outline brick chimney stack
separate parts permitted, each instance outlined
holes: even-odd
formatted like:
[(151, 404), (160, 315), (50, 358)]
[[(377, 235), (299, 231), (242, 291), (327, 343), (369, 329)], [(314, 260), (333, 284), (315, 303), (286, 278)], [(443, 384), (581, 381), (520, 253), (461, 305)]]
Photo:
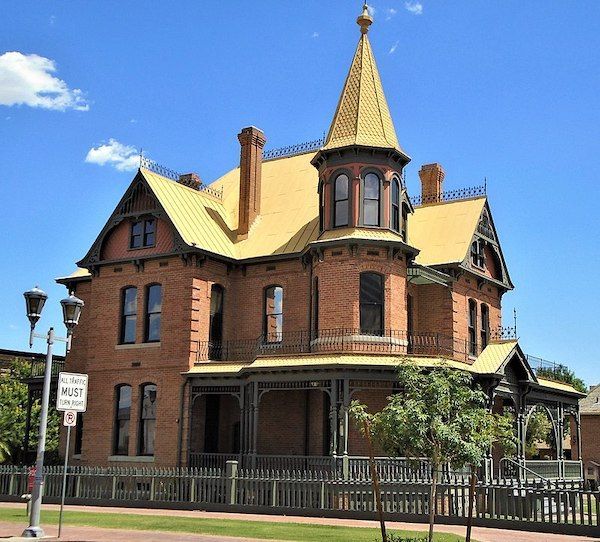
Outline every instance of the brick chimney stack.
[(192, 173), (183, 174), (179, 176), (178, 183), (193, 189), (199, 190), (202, 183), (201, 179), (197, 174), (192, 172)]
[(253, 222), (260, 212), (261, 188), (261, 177), (263, 148), (266, 142), (265, 134), (259, 129), (252, 126), (242, 129), (238, 137), (241, 146), (240, 157), (240, 182), (238, 228), (237, 232), (238, 238), (246, 238)]
[(445, 175), (445, 173), (441, 165), (437, 163), (428, 164), (422, 165), (418, 173), (421, 181), (422, 189), (422, 204), (435, 203), (439, 201), (442, 193), (442, 185)]

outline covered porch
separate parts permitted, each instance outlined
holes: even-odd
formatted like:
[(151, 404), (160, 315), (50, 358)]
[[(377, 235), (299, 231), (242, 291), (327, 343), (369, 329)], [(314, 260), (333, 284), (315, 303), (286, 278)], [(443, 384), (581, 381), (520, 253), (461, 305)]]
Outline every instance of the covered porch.
[[(348, 414), (351, 401), (358, 398), (374, 412), (384, 407), (388, 396), (397, 391), (395, 368), (407, 356), (341, 354), (335, 355), (308, 355), (263, 357), (249, 363), (208, 362), (200, 364), (187, 374), (189, 387), (187, 456), (185, 464), (191, 467), (209, 467), (224, 468), (228, 460), (236, 460), (242, 468), (274, 470), (325, 472), (343, 478), (368, 478), (368, 454), (365, 441)], [(519, 444), (515, 458), (506, 458), (491, 449), (480, 470), (480, 478), (488, 480), (578, 480), (582, 478), (578, 435), (579, 417), (577, 402), (580, 395), (569, 386), (538, 380), (515, 341), (497, 343), (471, 366), (459, 365), (474, 374), (476, 380), (489, 395), (491, 409), (499, 413), (506, 408), (514, 412), (516, 433)], [(549, 413), (554, 434), (562, 436), (566, 422), (574, 427), (573, 450), (568, 458), (562, 440), (557, 438), (553, 457), (535, 460), (525, 456), (525, 440), (528, 422), (536, 408)], [(376, 451), (379, 469), (397, 479), (428, 479), (428, 462), (383, 457)], [(442, 358), (420, 357), (413, 360), (424, 366), (458, 363)], [(467, 474), (447, 471), (447, 476), (462, 476)]]

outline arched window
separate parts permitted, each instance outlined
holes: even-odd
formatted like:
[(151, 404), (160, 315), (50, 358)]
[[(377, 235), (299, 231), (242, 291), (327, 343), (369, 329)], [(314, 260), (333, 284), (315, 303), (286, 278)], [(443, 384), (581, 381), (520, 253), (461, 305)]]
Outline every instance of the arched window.
[(141, 408), (138, 433), (139, 441), (139, 455), (154, 455), (154, 450), (156, 427), (157, 386), (154, 384), (144, 384), (141, 388), (140, 392), (141, 402)]
[(209, 333), (209, 359), (214, 360), (219, 360), (222, 356), (223, 321), (224, 288), (218, 284), (213, 284), (211, 288), (210, 310)]
[(374, 173), (367, 173), (363, 182), (363, 224), (369, 226), (380, 226), (380, 194), (381, 190), (380, 183), (380, 179), (378, 175)]
[(322, 183), (319, 190), (319, 228), (321, 232), (324, 230), (324, 201), (325, 197), (324, 193), (325, 187)]
[(486, 347), (489, 341), (490, 332), (489, 325), (489, 307), (485, 304), (481, 304), (481, 328), (480, 332), (481, 340), (481, 347), (482, 349)]
[(120, 338), (120, 344), (128, 344), (135, 343), (136, 339), (137, 306), (137, 288), (133, 287), (125, 287), (122, 292), (121, 315)]
[(160, 284), (155, 284), (147, 287), (146, 304), (145, 333), (145, 338), (146, 342), (156, 342), (160, 341), (161, 333), (162, 292), (162, 288)]
[(128, 455), (129, 443), (129, 428), (131, 409), (131, 386), (124, 384), (116, 387), (115, 402), (115, 417), (114, 455)]
[(469, 323), (468, 327), (469, 341), (469, 353), (472, 357), (477, 355), (477, 304), (475, 300), (469, 298)]
[(384, 326), (383, 319), (383, 302), (384, 298), (383, 285), (383, 276), (377, 273), (371, 272), (364, 272), (360, 274), (360, 328), (362, 334), (377, 335), (382, 335)]
[(400, 184), (398, 178), (393, 178), (391, 185), (391, 227), (393, 231), (400, 232), (401, 227), (400, 218), (401, 218), (400, 211)]
[(347, 226), (349, 219), (349, 177), (345, 174), (341, 174), (336, 177), (334, 184), (334, 227)]
[(264, 329), (265, 339), (267, 343), (275, 343), (283, 341), (283, 288), (279, 286), (270, 286), (265, 289), (264, 314)]

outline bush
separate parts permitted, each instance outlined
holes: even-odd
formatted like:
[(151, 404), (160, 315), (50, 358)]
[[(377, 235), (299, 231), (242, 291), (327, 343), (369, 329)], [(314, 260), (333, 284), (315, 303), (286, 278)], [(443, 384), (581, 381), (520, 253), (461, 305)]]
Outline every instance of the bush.
[[(393, 533), (387, 533), (387, 541), (390, 542), (427, 542), (428, 538), (427, 536), (409, 537), (400, 536)], [(380, 542), (379, 537), (376, 542)]]

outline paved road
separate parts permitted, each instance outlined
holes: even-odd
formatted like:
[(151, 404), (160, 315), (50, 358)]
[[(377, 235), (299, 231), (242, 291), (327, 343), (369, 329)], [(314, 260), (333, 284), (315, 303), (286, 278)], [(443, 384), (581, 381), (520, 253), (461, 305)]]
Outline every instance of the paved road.
[[(156, 516), (161, 515), (184, 517), (220, 519), (233, 519), (249, 521), (258, 521), (304, 523), (360, 527), (379, 527), (376, 521), (342, 519), (232, 513), (109, 507), (69, 506), (65, 509), (86, 512), (125, 513)], [(67, 526), (63, 530), (62, 542), (184, 542), (188, 541), (203, 542), (260, 542), (254, 539), (243, 539), (230, 537), (177, 533), (163, 533), (152, 531), (133, 531)], [(472, 536), (479, 542), (591, 542), (600, 538), (594, 538), (553, 534), (544, 534), (528, 532), (474, 527)], [(0, 537), (6, 537), (20, 533), (26, 525), (26, 517), (22, 526), (15, 523), (0, 522)], [(427, 525), (414, 523), (386, 522), (388, 529), (403, 529), (421, 531), (427, 531)], [(459, 534), (464, 536), (465, 528), (461, 526), (437, 525), (435, 531)], [(0, 503), (0, 507), (14, 508), (16, 503)], [(44, 509), (58, 509), (58, 505), (44, 505)], [(48, 534), (55, 534), (55, 527), (48, 528)]]

